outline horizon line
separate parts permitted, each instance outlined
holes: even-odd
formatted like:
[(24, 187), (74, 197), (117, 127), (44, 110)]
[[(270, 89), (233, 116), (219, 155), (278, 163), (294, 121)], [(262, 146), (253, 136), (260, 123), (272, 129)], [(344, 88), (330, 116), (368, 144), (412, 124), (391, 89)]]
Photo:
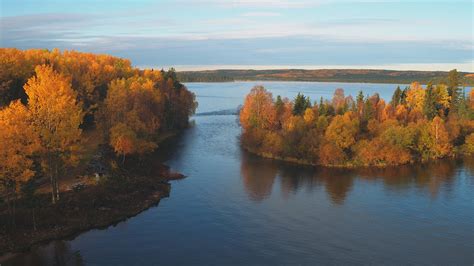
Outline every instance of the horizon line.
[(461, 72), (474, 73), (474, 60), (473, 62), (461, 63), (423, 63), (401, 64), (362, 65), (173, 65), (175, 66), (167, 65), (136, 65), (140, 68), (168, 69), (173, 68), (178, 72), (187, 71), (203, 71), (226, 70), (288, 70), (292, 69), (305, 70), (332, 70), (336, 69), (359, 70), (379, 70), (402, 71), (442, 71), (444, 72), (456, 69)]

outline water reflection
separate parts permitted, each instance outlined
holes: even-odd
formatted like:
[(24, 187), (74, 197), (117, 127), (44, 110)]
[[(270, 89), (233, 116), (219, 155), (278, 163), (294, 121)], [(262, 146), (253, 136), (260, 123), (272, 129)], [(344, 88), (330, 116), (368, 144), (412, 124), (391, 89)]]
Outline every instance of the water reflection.
[(249, 198), (255, 201), (261, 201), (270, 195), (273, 188), (274, 180), (278, 172), (278, 166), (273, 162), (266, 160), (259, 160), (250, 156), (243, 156), (241, 166), (241, 175), (243, 179), (243, 183), (246, 190), (248, 194)]
[(2, 263), (2, 265), (58, 265), (56, 266), (68, 265), (77, 266), (85, 264), (83, 259), (79, 251), (75, 251), (71, 249), (71, 245), (65, 241), (54, 241), (49, 244), (45, 246), (34, 248), (28, 253), (23, 256), (16, 256)]
[(275, 188), (274, 183), (279, 181), (282, 197), (287, 198), (303, 189), (309, 192), (314, 191), (319, 188), (324, 188), (328, 197), (333, 204), (341, 205), (350, 194), (356, 181), (381, 182), (385, 189), (396, 192), (403, 192), (404, 190), (416, 188), (425, 193), (435, 200), (441, 189), (448, 194), (453, 193), (455, 176), (465, 168), (472, 176), (474, 172), (474, 158), (466, 158), (462, 160), (440, 160), (424, 164), (408, 165), (399, 167), (377, 168), (347, 169), (336, 169), (320, 167), (307, 167), (261, 158), (247, 152), (243, 151), (241, 157), (241, 173), (243, 185), (250, 199), (256, 201), (262, 201), (270, 196)]

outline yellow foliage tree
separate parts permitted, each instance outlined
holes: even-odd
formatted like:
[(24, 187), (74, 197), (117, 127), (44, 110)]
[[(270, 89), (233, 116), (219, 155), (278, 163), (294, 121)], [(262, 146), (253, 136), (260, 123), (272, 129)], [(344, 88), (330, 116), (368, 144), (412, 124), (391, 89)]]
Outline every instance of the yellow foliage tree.
[(420, 155), (422, 160), (436, 159), (445, 157), (451, 154), (452, 148), (448, 132), (446, 129), (444, 121), (440, 117), (436, 116), (431, 122), (420, 121), (416, 124), (411, 124), (419, 131), (419, 135), (417, 139), (417, 150)]
[(335, 116), (331, 122), (326, 130), (325, 135), (326, 139), (342, 149), (346, 149), (351, 147), (356, 141), (355, 138), (358, 132), (359, 128), (359, 120), (356, 118), (354, 118), (351, 112), (348, 112), (343, 115), (339, 115)]
[(425, 91), (418, 82), (413, 82), (410, 86), (409, 90), (408, 90), (406, 99), (407, 105), (408, 107), (421, 113), (423, 112), (423, 108), (425, 93)]
[[(157, 146), (154, 140), (162, 125), (164, 109), (163, 96), (160, 91), (154, 87), (154, 83), (151, 79), (136, 76), (131, 78), (114, 80), (109, 87), (109, 92), (105, 101), (103, 113), (104, 121), (107, 125), (110, 134), (110, 138), (109, 142), (118, 155), (122, 155), (124, 160), (125, 156), (134, 153), (143, 154), (154, 150)], [(153, 78), (159, 79), (159, 75), (151, 71), (145, 74)]]
[(398, 105), (396, 108), (395, 113), (396, 119), (404, 123), (406, 123), (408, 118), (408, 112), (404, 105)]
[(44, 172), (47, 173), (50, 179), (52, 192), (52, 202), (55, 203), (59, 198), (59, 183), (58, 178), (64, 166), (77, 163), (77, 152), (81, 135), (81, 131), (80, 127), (83, 117), (83, 113), (81, 105), (76, 100), (77, 95), (72, 88), (70, 79), (54, 71), (52, 66), (42, 65), (35, 68), (36, 75), (28, 80), (24, 87), (26, 93), (28, 97), (28, 107), (31, 117), (33, 129), (38, 135), (42, 149), (41, 154), (42, 164)]
[(449, 135), (444, 122), (439, 116), (436, 116), (431, 123), (431, 135), (434, 140), (434, 144), (432, 148), (433, 158), (441, 158), (451, 153), (452, 148), (452, 144), (450, 142)]
[(315, 124), (315, 121), (316, 117), (314, 112), (312, 108), (307, 108), (304, 113), (304, 117), (303, 115), (304, 120), (307, 125), (311, 125)]
[(32, 129), (30, 125), (31, 119), (26, 107), (18, 101), (14, 101), (7, 107), (0, 111), (0, 186), (5, 192), (7, 196), (12, 196), (16, 199), (16, 193), (20, 190), (22, 183), (26, 182), (35, 174), (32, 168), (33, 164), (31, 157), (39, 148), (39, 144), (38, 137)]
[(451, 98), (449, 95), (448, 91), (447, 86), (443, 84), (438, 84), (440, 85), (436, 85), (434, 89), (435, 94), (437, 97), (436, 101), (445, 109), (449, 108), (451, 100)]

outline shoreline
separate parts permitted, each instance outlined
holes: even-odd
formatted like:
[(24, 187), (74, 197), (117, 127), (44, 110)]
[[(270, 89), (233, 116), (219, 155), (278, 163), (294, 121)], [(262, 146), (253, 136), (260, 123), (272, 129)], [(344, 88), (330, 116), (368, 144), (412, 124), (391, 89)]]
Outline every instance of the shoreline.
[(412, 161), (407, 163), (401, 164), (396, 164), (374, 165), (354, 165), (356, 164), (348, 165), (325, 165), (312, 163), (308, 161), (290, 157), (283, 157), (275, 156), (271, 154), (263, 152), (258, 152), (254, 150), (243, 145), (240, 145), (245, 151), (257, 156), (267, 159), (280, 161), (297, 165), (307, 166), (314, 167), (321, 167), (333, 169), (346, 169), (350, 170), (365, 169), (371, 168), (382, 169), (391, 167), (408, 166), (418, 164), (422, 164), (440, 160), (443, 160), (451, 158), (455, 159), (463, 156), (460, 155), (455, 155), (450, 157), (446, 157), (442, 158), (425, 161)]
[[(121, 184), (119, 188), (115, 185), (103, 184), (89, 187), (77, 192), (71, 191), (63, 192), (61, 201), (55, 205), (52, 204), (36, 209), (37, 214), (57, 216), (57, 221), (39, 218), (38, 223), (42, 226), (35, 231), (32, 227), (26, 228), (24, 224), (13, 232), (3, 232), (0, 242), (0, 262), (17, 255), (30, 250), (35, 247), (43, 245), (55, 240), (74, 238), (87, 231), (95, 229), (105, 229), (135, 216), (150, 208), (158, 205), (161, 199), (169, 196), (171, 185), (168, 181), (184, 178), (180, 173), (160, 173), (158, 177), (145, 176), (135, 177), (131, 181)], [(17, 223), (24, 222), (29, 210), (25, 208), (18, 208)], [(49, 200), (49, 195), (43, 193), (40, 200)]]
[[(17, 203), (16, 216), (17, 225), (13, 232), (8, 232), (9, 227), (5, 224), (0, 223), (0, 264), (11, 257), (28, 251), (35, 247), (40, 246), (58, 240), (74, 238), (83, 233), (95, 229), (104, 229), (136, 216), (150, 208), (158, 205), (161, 199), (168, 197), (171, 189), (170, 181), (183, 179), (187, 177), (180, 173), (171, 171), (168, 166), (160, 162), (154, 169), (154, 173), (141, 172), (142, 168), (137, 161), (132, 163), (131, 169), (127, 170), (120, 168), (109, 173), (104, 182), (98, 180), (92, 185), (88, 181), (86, 187), (77, 191), (70, 189), (61, 193), (61, 200), (56, 204), (50, 203), (50, 192), (37, 193), (35, 213), (38, 228), (34, 231), (31, 216), (31, 208), (25, 200), (19, 199)], [(170, 131), (158, 138), (157, 142), (162, 144), (179, 135), (180, 131)], [(105, 159), (116, 160), (109, 148), (105, 148), (105, 156), (101, 159), (105, 164)], [(0, 217), (8, 218), (5, 204), (0, 204)], [(99, 151), (99, 146), (95, 152)]]
[(230, 83), (247, 82), (245, 83), (252, 82), (290, 82), (294, 83), (298, 82), (303, 83), (344, 83), (359, 84), (357, 83), (364, 84), (393, 84), (407, 85), (410, 83), (389, 82), (391, 81), (382, 82), (358, 81), (354, 81), (332, 80), (289, 80), (267, 79), (269, 80), (263, 79), (235, 79), (237, 80), (225, 81), (183, 81), (184, 84), (189, 83)]

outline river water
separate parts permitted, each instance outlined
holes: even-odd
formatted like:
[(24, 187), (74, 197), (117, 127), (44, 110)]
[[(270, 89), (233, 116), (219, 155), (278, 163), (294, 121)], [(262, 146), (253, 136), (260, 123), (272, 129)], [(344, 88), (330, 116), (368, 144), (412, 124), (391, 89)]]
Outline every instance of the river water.
[(321, 97), (330, 98), (335, 88), (341, 87), (354, 96), (362, 88), (367, 95), (377, 91), (387, 100), (397, 85), (388, 84), (315, 83), (311, 82), (238, 82), (233, 83), (189, 83), (188, 88), (195, 92), (200, 105), (192, 127), (172, 141), (161, 146), (160, 157), (175, 170), (188, 175), (186, 179), (173, 182), (170, 197), (162, 200), (159, 205), (115, 226), (100, 230), (91, 230), (71, 240), (57, 241), (20, 255), (3, 264), (7, 265), (76, 264), (99, 265), (145, 265), (152, 264), (175, 265), (186, 264), (225, 265), (234, 264), (255, 265), (294, 264), (303, 265), (326, 264), (380, 264), (389, 265), (412, 264), (474, 265), (474, 158), (459, 160), (444, 160), (426, 164), (383, 169), (341, 170), (301, 166), (260, 158), (240, 150), (238, 138), (240, 131), (234, 111), (254, 84), (262, 84), (276, 94), (292, 97), (301, 92), (315, 100)]

